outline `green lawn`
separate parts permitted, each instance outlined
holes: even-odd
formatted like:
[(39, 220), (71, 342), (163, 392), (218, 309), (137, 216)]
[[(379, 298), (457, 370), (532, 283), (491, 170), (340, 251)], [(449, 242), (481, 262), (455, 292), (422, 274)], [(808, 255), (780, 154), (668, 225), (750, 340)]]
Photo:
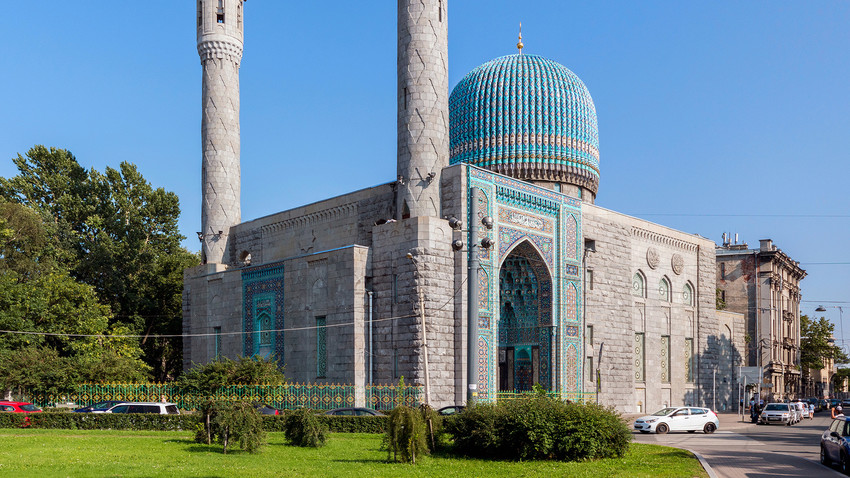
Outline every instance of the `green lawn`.
[(652, 477), (707, 477), (697, 460), (688, 452), (654, 445), (632, 444), (630, 452), (622, 459), (611, 459), (585, 463), (533, 462), (505, 462), (436, 457), (425, 457), (415, 466), (386, 462), (386, 452), (380, 450), (381, 435), (333, 433), (326, 447), (318, 449), (302, 449), (286, 445), (282, 433), (270, 433), (267, 445), (256, 455), (240, 452), (223, 455), (220, 447), (200, 445), (193, 442), (189, 433), (175, 432), (82, 431), (68, 430), (22, 430), (0, 429), (0, 476), (26, 477), (181, 476), (225, 477), (233, 476), (248, 477), (310, 476), (333, 477), (365, 476), (370, 478), (388, 476), (459, 476), (468, 477), (503, 476)]

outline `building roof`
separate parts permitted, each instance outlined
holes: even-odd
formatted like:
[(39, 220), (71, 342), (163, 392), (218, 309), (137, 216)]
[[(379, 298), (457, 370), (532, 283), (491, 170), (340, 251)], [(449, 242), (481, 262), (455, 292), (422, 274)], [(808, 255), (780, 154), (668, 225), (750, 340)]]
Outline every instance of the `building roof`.
[(562, 182), (581, 186), (597, 194), (599, 178), (598, 126), (595, 107), (587, 87), (573, 72), (557, 62), (536, 55), (516, 54), (494, 59), (474, 69), (461, 80), (449, 96), (451, 164), (466, 162), (520, 179)]

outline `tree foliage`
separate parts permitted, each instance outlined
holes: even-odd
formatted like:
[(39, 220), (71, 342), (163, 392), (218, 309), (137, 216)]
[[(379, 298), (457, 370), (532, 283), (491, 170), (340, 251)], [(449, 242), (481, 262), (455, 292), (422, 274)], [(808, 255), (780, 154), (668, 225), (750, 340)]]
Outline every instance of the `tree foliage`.
[(314, 410), (306, 408), (302, 408), (289, 413), (284, 419), (284, 428), (285, 436), (289, 443), (295, 446), (317, 448), (325, 445), (327, 440), (328, 426), (320, 422)]
[(175, 194), (150, 185), (133, 164), (122, 162), (116, 170), (108, 166), (103, 173), (83, 169), (72, 154), (66, 150), (36, 146), (13, 160), (20, 174), (12, 178), (0, 178), (0, 209), (0, 251), (3, 255), (1, 269), (16, 271), (18, 280), (29, 280), (46, 270), (59, 269), (78, 282), (93, 288), (98, 302), (110, 310), (108, 324), (143, 337), (140, 342), (146, 360), (158, 381), (177, 375), (182, 365), (182, 345), (178, 338), (154, 338), (153, 335), (179, 335), (182, 330), (182, 270), (199, 263), (199, 256), (185, 250), (177, 226), (180, 211), (178, 198)]
[(228, 447), (234, 443), (240, 448), (251, 453), (255, 453), (265, 444), (266, 434), (263, 428), (262, 418), (252, 404), (240, 401), (234, 402), (217, 401), (209, 404), (208, 414), (210, 418), (203, 433), (196, 434), (196, 441), (210, 443), (210, 439), (223, 445), (223, 453), (227, 455)]
[(276, 359), (267, 359), (261, 356), (241, 357), (237, 360), (221, 357), (214, 361), (203, 364), (196, 364), (178, 378), (178, 385), (186, 391), (206, 393), (210, 395), (216, 392), (220, 387), (237, 384), (250, 385), (261, 384), (276, 385), (285, 384), (285, 379), (282, 368)]
[(800, 360), (802, 368), (810, 370), (822, 370), (831, 359), (835, 363), (846, 363), (848, 358), (840, 347), (836, 346), (833, 341), (834, 324), (830, 323), (826, 318), (813, 319), (804, 314), (800, 318), (801, 352)]

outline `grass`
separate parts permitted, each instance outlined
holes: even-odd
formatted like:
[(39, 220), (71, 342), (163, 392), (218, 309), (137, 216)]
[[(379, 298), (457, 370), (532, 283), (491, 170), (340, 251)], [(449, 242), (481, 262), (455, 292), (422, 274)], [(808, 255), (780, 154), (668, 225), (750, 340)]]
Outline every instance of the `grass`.
[(303, 449), (286, 445), (282, 433), (270, 433), (267, 445), (257, 455), (236, 451), (223, 455), (220, 447), (200, 445), (192, 441), (191, 434), (182, 432), (77, 431), (73, 430), (22, 430), (0, 429), (0, 476), (39, 477), (71, 476), (76, 477), (192, 476), (215, 477), (243, 476), (260, 477), (298, 476), (344, 477), (353, 476), (383, 477), (438, 476), (501, 476), (640, 477), (708, 477), (697, 461), (689, 452), (667, 447), (633, 443), (628, 454), (621, 459), (610, 459), (581, 463), (541, 462), (512, 462), (477, 460), (438, 456), (422, 458), (417, 465), (388, 463), (386, 451), (380, 451), (381, 435), (332, 433), (326, 447), (317, 449)]

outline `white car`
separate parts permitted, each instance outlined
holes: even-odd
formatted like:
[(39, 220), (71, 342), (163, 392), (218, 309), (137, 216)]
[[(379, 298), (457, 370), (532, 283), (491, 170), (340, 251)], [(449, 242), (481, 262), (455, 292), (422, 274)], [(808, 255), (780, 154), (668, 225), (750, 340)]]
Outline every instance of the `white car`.
[(793, 403), (798, 410), (800, 421), (807, 418), (811, 419), (812, 417), (808, 408), (808, 404), (798, 401)]
[(113, 406), (100, 413), (142, 413), (165, 414), (180, 414), (179, 410), (176, 404), (171, 403), (151, 402), (124, 402)]
[(651, 415), (638, 418), (634, 424), (634, 428), (642, 433), (655, 432), (661, 434), (671, 431), (685, 431), (689, 432), (702, 431), (708, 434), (713, 433), (719, 426), (718, 416), (708, 408), (692, 407), (669, 407), (658, 411)]
[(779, 423), (791, 426), (795, 421), (796, 413), (792, 404), (786, 403), (768, 403), (764, 408), (759, 416), (758, 423), (762, 424)]

